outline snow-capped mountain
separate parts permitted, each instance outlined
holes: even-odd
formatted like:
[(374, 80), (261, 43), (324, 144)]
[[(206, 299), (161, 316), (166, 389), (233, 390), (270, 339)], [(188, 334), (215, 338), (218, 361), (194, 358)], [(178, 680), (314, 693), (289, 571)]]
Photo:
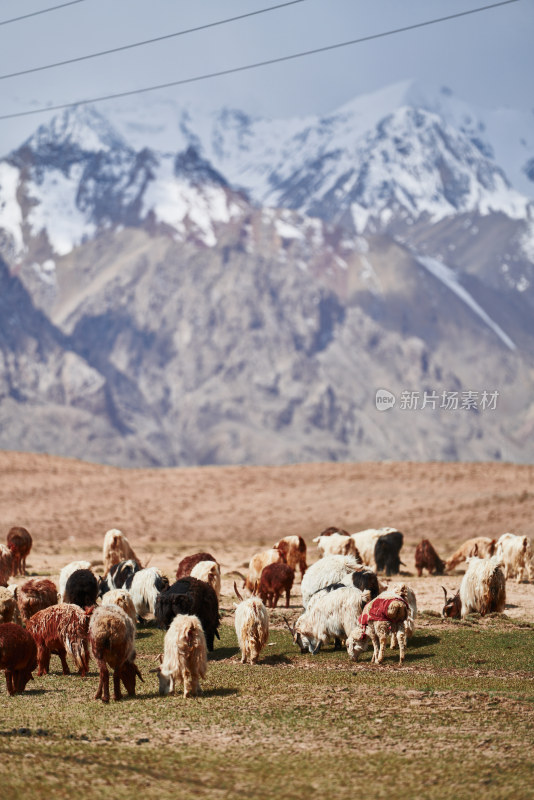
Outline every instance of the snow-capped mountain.
[[(81, 108), (64, 112), (0, 162), (0, 253), (23, 290), (46, 316), (76, 373), (94, 385), (94, 431), (81, 409), (80, 391), (54, 392), (68, 412), (56, 435), (45, 439), (48, 450), (122, 464), (261, 463), (316, 459), (413, 458), (531, 458), (534, 320), (534, 219), (532, 203), (520, 185), (521, 169), (531, 156), (528, 126), (516, 128), (523, 142), (500, 135), (495, 115), (472, 111), (445, 92), (426, 94), (413, 85), (401, 84), (347, 104), (327, 117), (268, 121), (225, 109), (209, 116), (171, 103), (148, 107)], [(436, 394), (495, 390), (503, 395), (498, 414), (467, 413), (404, 414), (400, 403), (387, 417), (376, 412), (375, 394), (378, 389)], [(55, 415), (38, 353), (20, 368), (38, 376), (43, 395), (0, 392), (0, 445), (42, 448), (44, 439), (15, 423), (28, 403), (48, 420)], [(12, 329), (0, 328), (0, 349), (6, 364), (14, 364)], [(61, 366), (58, 380), (73, 380), (72, 372)]]

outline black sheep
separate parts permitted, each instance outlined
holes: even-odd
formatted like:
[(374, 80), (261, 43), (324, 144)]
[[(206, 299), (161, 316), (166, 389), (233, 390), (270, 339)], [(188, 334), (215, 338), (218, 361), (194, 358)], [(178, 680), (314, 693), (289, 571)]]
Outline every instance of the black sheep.
[(208, 651), (212, 652), (214, 648), (214, 637), (219, 638), (218, 631), (219, 621), (219, 606), (216, 592), (209, 584), (188, 575), (178, 580), (164, 592), (158, 595), (155, 605), (155, 615), (158, 626), (163, 629), (167, 630), (177, 614), (187, 614), (196, 615), (200, 620), (205, 634)]
[(389, 576), (399, 573), (401, 564), (400, 555), (400, 551), (403, 545), (403, 534), (398, 531), (391, 531), (380, 536), (377, 540), (375, 545), (374, 554), (377, 570), (378, 572), (383, 571)]
[(90, 569), (80, 569), (74, 571), (69, 577), (66, 584), (64, 595), (64, 602), (75, 604), (84, 609), (92, 606), (96, 604), (98, 593), (98, 582), (96, 577)]

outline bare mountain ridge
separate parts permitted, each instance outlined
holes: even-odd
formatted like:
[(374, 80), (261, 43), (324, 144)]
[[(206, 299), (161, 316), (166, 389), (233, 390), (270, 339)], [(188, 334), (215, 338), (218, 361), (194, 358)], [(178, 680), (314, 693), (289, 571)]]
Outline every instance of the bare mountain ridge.
[[(305, 460), (360, 460), (376, 458), (531, 460), (529, 440), (534, 422), (532, 398), (532, 261), (529, 255), (531, 219), (530, 203), (509, 186), (501, 169), (464, 134), (440, 123), (435, 112), (403, 110), (380, 117), (361, 161), (335, 144), (317, 160), (287, 163), (284, 175), (258, 162), (277, 200), (295, 208), (266, 208), (229, 168), (228, 141), (219, 137), (219, 159), (211, 159), (205, 138), (188, 130), (182, 151), (164, 152), (131, 142), (114, 119), (88, 109), (65, 114), (0, 163), (2, 251), (37, 305), (50, 318), (62, 347), (98, 380), (104, 400), (81, 417), (76, 401), (66, 393), (51, 406), (43, 384), (33, 395), (0, 397), (2, 447), (48, 451), (116, 464), (282, 463)], [(406, 389), (431, 394), (498, 391), (496, 410), (403, 409), (400, 397)], [(382, 387), (398, 396), (395, 409), (377, 412), (375, 394)], [(331, 166), (352, 157), (352, 168), (339, 176)], [(309, 204), (297, 202), (301, 186), (316, 188), (302, 194)], [(388, 181), (375, 179), (387, 165)], [(35, 419), (21, 430), (20, 418)], [(252, 155), (254, 144), (240, 133)]]

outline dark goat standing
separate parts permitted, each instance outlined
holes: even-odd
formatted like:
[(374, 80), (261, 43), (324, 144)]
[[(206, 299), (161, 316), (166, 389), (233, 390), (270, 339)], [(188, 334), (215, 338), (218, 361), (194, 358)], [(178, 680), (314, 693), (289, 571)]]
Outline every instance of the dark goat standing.
[(398, 531), (394, 531), (381, 535), (375, 543), (374, 555), (378, 573), (384, 571), (387, 577), (399, 573), (401, 561), (400, 558), (400, 551), (403, 545), (403, 534)]
[(168, 630), (175, 616), (179, 614), (196, 615), (200, 620), (206, 639), (207, 648), (211, 653), (214, 648), (214, 637), (219, 638), (217, 629), (219, 625), (219, 606), (216, 592), (209, 584), (190, 576), (186, 576), (178, 580), (164, 592), (158, 595), (155, 606), (155, 617), (159, 627)]
[(69, 577), (66, 584), (64, 595), (64, 602), (74, 604), (84, 609), (95, 605), (98, 594), (98, 582), (96, 577), (92, 571), (88, 569), (80, 569), (74, 571)]
[(189, 576), (193, 568), (202, 561), (212, 561), (216, 562), (216, 560), (211, 554), (204, 552), (184, 557), (179, 563), (177, 568), (176, 575), (176, 580)]
[(423, 569), (427, 569), (430, 574), (443, 575), (445, 568), (445, 562), (441, 559), (428, 539), (424, 539), (416, 546), (415, 557), (415, 566), (419, 577), (421, 577)]
[(5, 670), (6, 686), (9, 695), (24, 691), (26, 685), (31, 678), (31, 672), (37, 667), (37, 647), (33, 636), (20, 626), (11, 622), (0, 624), (0, 669)]
[(26, 566), (26, 559), (31, 550), (32, 544), (32, 538), (28, 530), (23, 527), (15, 526), (10, 529), (7, 535), (7, 545), (12, 554), (12, 575), (17, 576), (18, 574), (27, 575)]
[(265, 605), (275, 608), (282, 593), (286, 594), (286, 603), (285, 607), (289, 609), (290, 595), (291, 589), (293, 585), (295, 574), (294, 570), (286, 564), (275, 563), (266, 566), (262, 571), (258, 586), (257, 593)]

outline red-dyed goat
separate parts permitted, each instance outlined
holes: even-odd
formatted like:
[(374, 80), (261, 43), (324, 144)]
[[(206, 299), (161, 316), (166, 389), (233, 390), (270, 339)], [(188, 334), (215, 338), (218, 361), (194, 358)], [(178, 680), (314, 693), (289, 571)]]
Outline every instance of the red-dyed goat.
[(56, 585), (48, 579), (38, 579), (32, 578), (17, 588), (16, 593), (17, 602), (21, 618), (24, 624), (35, 614), (40, 611), (58, 603), (58, 593)]
[(0, 624), (0, 669), (4, 669), (5, 673), (7, 691), (9, 695), (24, 691), (26, 685), (31, 678), (31, 673), (37, 665), (37, 649), (36, 644), (31, 634), (20, 626), (9, 622)]
[(38, 676), (49, 673), (50, 658), (51, 654), (57, 654), (60, 658), (64, 674), (70, 674), (70, 670), (66, 660), (67, 651), (72, 656), (80, 673), (84, 677), (88, 671), (89, 660), (88, 639), (88, 628), (91, 610), (84, 611), (79, 607), (73, 604), (61, 603), (40, 611), (28, 620), (27, 629), (33, 636), (37, 644)]
[(262, 570), (256, 593), (266, 605), (272, 608), (276, 608), (280, 596), (285, 592), (286, 600), (286, 608), (289, 608), (290, 594), (294, 579), (295, 572), (289, 565), (281, 563), (274, 563), (268, 565)]

